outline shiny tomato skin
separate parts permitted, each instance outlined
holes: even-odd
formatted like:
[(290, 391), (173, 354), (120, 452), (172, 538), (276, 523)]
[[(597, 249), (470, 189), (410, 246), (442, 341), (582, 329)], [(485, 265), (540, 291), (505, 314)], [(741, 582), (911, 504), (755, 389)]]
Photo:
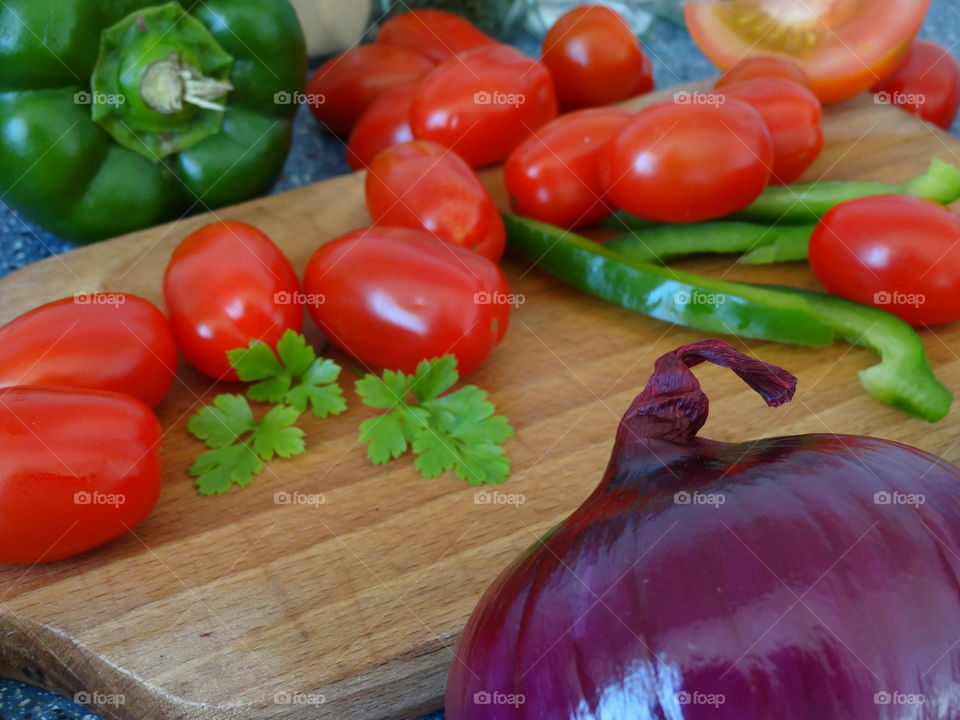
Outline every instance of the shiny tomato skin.
[(174, 380), (177, 364), (177, 350), (170, 325), (163, 313), (149, 301), (129, 293), (90, 293), (61, 299), (38, 307), (14, 319), (0, 329), (0, 387), (16, 385), (52, 385), (112, 391), (132, 395), (152, 407), (158, 404), (168, 392)]
[(606, 105), (626, 99), (649, 82), (649, 64), (632, 29), (621, 15), (606, 5), (578, 5), (560, 16), (543, 38), (542, 61), (547, 67), (554, 81), (559, 101), (564, 108), (579, 108)]
[(823, 145), (823, 133), (821, 127), (822, 107), (816, 96), (808, 89), (792, 81), (776, 77), (758, 78), (724, 86), (719, 91), (725, 97), (740, 100), (749, 104), (761, 115), (771, 136), (774, 156), (771, 177), (772, 184), (788, 184), (797, 180), (819, 156)]
[(454, 152), (435, 143), (424, 141), (413, 141), (393, 146), (380, 153), (373, 161), (366, 176), (365, 193), (368, 210), (375, 223), (424, 230), (444, 241), (472, 250), (497, 263), (502, 255), (506, 241), (506, 232), (502, 218), (474, 170)]
[(809, 82), (806, 73), (795, 63), (782, 57), (774, 56), (756, 55), (746, 57), (728, 68), (717, 80), (714, 87), (721, 88), (729, 85), (760, 78), (776, 77), (785, 79), (807, 87)]
[(643, 109), (616, 133), (600, 155), (601, 181), (612, 204), (637, 216), (660, 222), (693, 222), (723, 217), (746, 206), (760, 194), (768, 182), (773, 158), (772, 141), (761, 117), (750, 105), (737, 100), (728, 99), (718, 103), (689, 103), (665, 102)]
[(385, 94), (369, 107), (358, 120), (350, 134), (347, 147), (347, 159), (350, 166), (355, 170), (366, 168), (380, 152), (394, 145), (413, 140), (410, 117), (416, 86), (412, 85), (393, 90)]
[(874, 88), (886, 102), (890, 102), (946, 130), (950, 129), (960, 107), (960, 65), (955, 57), (944, 48), (934, 43), (923, 41), (915, 41), (903, 61), (894, 72)]
[(799, 65), (807, 75), (810, 88), (824, 104), (845, 100), (872, 87), (877, 81), (891, 73), (905, 55), (926, 14), (931, 0), (824, 0), (820, 2), (786, 2), (779, 0), (686, 0), (684, 11), (687, 28), (697, 45), (718, 68), (725, 69), (746, 57), (759, 54), (781, 57)]
[(545, 66), (508, 46), (498, 44), (474, 49), (441, 64), (422, 81), (415, 96), (411, 116), (414, 138), (432, 141), (453, 149), (471, 165), (477, 167), (499, 162), (526, 136), (553, 118), (557, 112), (557, 102), (552, 80)]
[(323, 293), (327, 302), (309, 307), (312, 317), (327, 337), (368, 367), (414, 372), (419, 361), (451, 353), (457, 356), (461, 376), (477, 368), (501, 340), (509, 324), (508, 283), (498, 266), (480, 255), (442, 241), (423, 231), (396, 227), (376, 226), (351, 232), (320, 247), (308, 262), (304, 282), (307, 293)]
[(809, 262), (816, 276), (831, 293), (889, 311), (912, 325), (932, 325), (960, 319), (960, 216), (936, 203), (909, 196), (874, 196), (841, 203), (826, 214), (811, 236), (809, 247)]
[(76, 555), (117, 538), (139, 524), (153, 508), (161, 491), (160, 428), (155, 415), (145, 404), (132, 396), (109, 392), (62, 387), (19, 386), (0, 389), (0, 525), (0, 563), (25, 563), (48, 562)]
[(319, 67), (309, 81), (306, 90), (310, 109), (317, 121), (336, 134), (347, 135), (362, 114), (379, 98), (387, 92), (399, 87), (415, 84), (434, 68), (435, 63), (424, 55), (402, 47), (378, 44), (354, 47), (334, 57)]
[(164, 276), (164, 297), (175, 339), (181, 352), (195, 368), (216, 379), (236, 380), (236, 373), (230, 366), (226, 355), (229, 350), (247, 346), (250, 340), (259, 340), (273, 347), (287, 329), (300, 332), (303, 325), (303, 304), (298, 279), (292, 265), (279, 248), (263, 233), (251, 225), (236, 220), (209, 223), (185, 238), (173, 252)]
[(389, 19), (381, 26), (376, 39), (377, 43), (398, 46), (421, 53), (438, 64), (460, 53), (485, 45), (496, 44), (496, 40), (483, 32), (467, 19), (445, 11), (427, 8), (418, 8), (397, 15)]
[(591, 224), (613, 211), (607, 202), (599, 171), (600, 155), (604, 147), (632, 116), (629, 112), (613, 108), (594, 108), (581, 110), (562, 115), (541, 128), (512, 151), (504, 165), (504, 179), (513, 210), (521, 215), (565, 228), (571, 228)]

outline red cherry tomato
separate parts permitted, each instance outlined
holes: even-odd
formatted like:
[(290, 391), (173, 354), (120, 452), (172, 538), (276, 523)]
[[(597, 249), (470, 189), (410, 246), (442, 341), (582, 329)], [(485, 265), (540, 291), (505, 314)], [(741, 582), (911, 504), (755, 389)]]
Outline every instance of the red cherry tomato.
[(695, 42), (714, 64), (724, 70), (751, 54), (774, 55), (793, 61), (805, 71), (810, 88), (823, 103), (839, 102), (866, 90), (893, 70), (904, 56), (928, 9), (930, 0), (763, 0), (687, 0), (683, 6), (687, 27)]
[(177, 364), (177, 351), (169, 323), (161, 311), (147, 300), (128, 293), (92, 293), (61, 299), (36, 308), (16, 318), (0, 329), (0, 387), (15, 385), (52, 385), (113, 391), (133, 395), (152, 407), (161, 401), (173, 383)]
[(649, 65), (634, 33), (623, 17), (611, 8), (601, 5), (580, 5), (564, 13), (548, 31), (543, 40), (542, 60), (552, 75), (561, 105), (572, 108), (605, 105), (626, 99), (649, 83)]
[(450, 353), (456, 355), (461, 375), (475, 369), (501, 340), (509, 324), (509, 287), (498, 266), (480, 255), (442, 241), (423, 231), (384, 225), (353, 231), (320, 247), (308, 263), (304, 281), (306, 292), (323, 294), (327, 302), (309, 307), (310, 313), (327, 338), (368, 366), (413, 372), (420, 361)]
[(640, 77), (630, 96), (642, 95), (653, 90), (655, 85), (653, 64), (648, 55), (643, 52)]
[(571, 228), (592, 223), (611, 212), (611, 208), (605, 201), (605, 192), (599, 176), (599, 155), (609, 141), (632, 116), (629, 112), (612, 109), (586, 109), (563, 115), (547, 124), (516, 147), (507, 159), (504, 169), (505, 184), (514, 210), (521, 215), (566, 228)]
[(237, 380), (236, 372), (230, 367), (226, 354), (230, 350), (247, 346), (250, 340), (259, 340), (273, 347), (287, 329), (300, 332), (303, 322), (303, 299), (297, 277), (290, 263), (279, 248), (263, 233), (251, 225), (235, 221), (209, 223), (185, 238), (174, 251), (164, 276), (164, 295), (175, 339), (180, 350), (192, 365), (209, 376), (219, 379)]
[(527, 135), (554, 117), (557, 111), (556, 98), (550, 74), (542, 64), (525, 56), (513, 48), (500, 44), (474, 49), (441, 64), (426, 77), (419, 87), (414, 100), (411, 118), (415, 138), (433, 141), (453, 149), (474, 167), (500, 162)]
[(134, 397), (117, 393), (61, 387), (20, 386), (0, 389), (0, 518), (0, 563), (27, 563), (48, 562), (79, 554), (125, 534), (144, 519), (157, 502), (161, 486), (160, 427), (156, 417), (146, 405)]
[(808, 86), (808, 79), (806, 73), (795, 63), (782, 57), (774, 56), (757, 55), (745, 57), (728, 68), (715, 83), (715, 88), (720, 88), (729, 85), (753, 79), (773, 77), (785, 79), (804, 86)]
[(841, 203), (827, 213), (812, 234), (809, 245), (809, 262), (815, 274), (831, 293), (866, 304), (871, 304), (893, 313), (912, 325), (931, 325), (960, 319), (960, 216), (932, 202), (908, 196), (874, 196)]
[(768, 181), (773, 158), (771, 138), (759, 114), (749, 104), (729, 99), (719, 103), (714, 96), (686, 96), (687, 103), (665, 102), (642, 110), (619, 131), (601, 153), (601, 178), (612, 204), (640, 217), (662, 222), (692, 222), (723, 217), (748, 205), (761, 193)]
[(746, 102), (759, 112), (771, 135), (774, 157), (770, 182), (777, 184), (789, 184), (798, 179), (818, 157), (823, 145), (823, 134), (820, 124), (822, 108), (818, 99), (810, 90), (792, 81), (776, 77), (769, 77), (750, 80), (721, 87), (723, 96)]
[(393, 145), (412, 140), (413, 136), (409, 121), (416, 85), (411, 85), (391, 91), (381, 97), (364, 112), (354, 127), (350, 135), (347, 148), (347, 161), (354, 170), (366, 168), (380, 152)]
[(892, 74), (874, 88), (879, 97), (886, 102), (890, 102), (944, 129), (949, 130), (960, 107), (960, 65), (955, 57), (941, 46), (926, 41), (917, 41), (911, 47), (903, 61)]
[(496, 263), (502, 256), (507, 238), (503, 220), (473, 169), (448, 148), (426, 141), (414, 141), (394, 146), (380, 153), (371, 165), (366, 178), (365, 191), (368, 210), (375, 223), (426, 230), (442, 240), (475, 251)]
[(352, 48), (336, 56), (319, 67), (306, 86), (310, 108), (317, 121), (335, 133), (346, 135), (368, 107), (386, 92), (399, 87), (415, 84), (434, 68), (434, 62), (425, 56), (408, 49), (391, 45), (372, 44)]
[(438, 63), (473, 48), (496, 43), (494, 39), (483, 32), (468, 20), (452, 13), (433, 9), (415, 9), (392, 17), (383, 24), (377, 36), (377, 43), (404, 47), (422, 54)]

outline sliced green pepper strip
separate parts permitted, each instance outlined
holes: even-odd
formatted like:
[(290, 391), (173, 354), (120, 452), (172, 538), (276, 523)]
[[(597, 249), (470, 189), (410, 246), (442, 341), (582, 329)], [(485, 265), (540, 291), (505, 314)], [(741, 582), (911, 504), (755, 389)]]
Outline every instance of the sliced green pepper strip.
[(834, 334), (802, 298), (751, 286), (726, 282), (643, 262), (621, 255), (585, 238), (544, 223), (504, 214), (509, 246), (567, 282), (593, 295), (658, 319), (709, 332), (814, 346), (830, 345)]
[(823, 321), (829, 323), (839, 337), (849, 343), (872, 350), (880, 356), (881, 362), (859, 372), (861, 384), (866, 392), (883, 402), (931, 422), (936, 422), (948, 414), (954, 396), (936, 377), (929, 363), (922, 339), (906, 322), (885, 311), (823, 293), (795, 288), (769, 285), (756, 285), (756, 287), (783, 292), (805, 299)]
[(786, 225), (773, 226), (731, 221), (727, 222), (710, 222), (686, 225), (673, 225), (653, 226), (644, 230), (637, 230), (617, 237), (605, 244), (608, 249), (644, 262), (665, 262), (697, 253), (723, 253), (750, 252), (740, 261), (754, 264), (762, 264), (785, 260), (801, 260), (806, 258), (809, 237), (813, 230), (813, 225), (796, 226)]
[(935, 157), (925, 172), (902, 184), (867, 182), (824, 182), (786, 186), (772, 186), (766, 189), (756, 201), (731, 217), (755, 222), (778, 223), (808, 223), (817, 221), (834, 206), (842, 202), (863, 197), (891, 194), (907, 194), (946, 205), (960, 199), (960, 169)]

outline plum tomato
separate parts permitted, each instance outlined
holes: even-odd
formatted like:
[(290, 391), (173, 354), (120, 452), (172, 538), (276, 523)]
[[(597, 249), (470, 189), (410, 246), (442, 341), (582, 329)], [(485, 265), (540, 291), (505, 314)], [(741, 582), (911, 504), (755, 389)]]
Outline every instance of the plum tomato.
[(607, 203), (599, 174), (600, 154), (610, 139), (633, 116), (627, 111), (611, 108), (583, 109), (562, 115), (541, 128), (515, 148), (508, 157), (504, 169), (505, 184), (513, 208), (518, 214), (568, 229), (595, 222), (612, 211)]
[(385, 94), (369, 107), (358, 120), (350, 134), (347, 147), (347, 161), (353, 170), (359, 170), (367, 167), (378, 153), (396, 144), (413, 140), (410, 124), (410, 113), (417, 86), (413, 85), (395, 89)]
[(0, 389), (0, 525), (0, 563), (33, 563), (54, 561), (81, 553), (119, 537), (138, 525), (154, 507), (161, 489), (160, 428), (155, 414), (142, 402), (133, 396), (111, 392), (64, 387), (17, 386)]
[(418, 8), (394, 16), (382, 24), (377, 36), (376, 43), (402, 47), (415, 51), (428, 57), (436, 63), (442, 62), (462, 52), (485, 45), (495, 44), (496, 40), (483, 32), (468, 20), (453, 13), (427, 8)]
[(769, 179), (773, 153), (770, 135), (759, 113), (748, 104), (738, 100), (687, 94), (640, 111), (616, 133), (600, 154), (600, 177), (610, 202), (615, 206), (640, 217), (660, 222), (693, 222), (723, 217), (748, 205), (763, 191)]
[(302, 329), (304, 300), (295, 271), (280, 249), (263, 233), (251, 225), (236, 221), (220, 221), (206, 225), (185, 238), (173, 252), (163, 279), (164, 297), (175, 339), (181, 352), (193, 366), (213, 378), (234, 380), (238, 377), (229, 364), (227, 354), (229, 350), (247, 346), (250, 340), (258, 340), (274, 346), (288, 328), (298, 332)]
[(777, 77), (758, 78), (724, 86), (718, 92), (725, 96), (746, 102), (759, 112), (771, 136), (774, 157), (770, 182), (776, 184), (788, 184), (797, 180), (819, 156), (823, 145), (823, 133), (821, 127), (822, 108), (820, 102), (810, 90), (792, 81)]
[(524, 55), (512, 47), (498, 44), (474, 49), (440, 64), (420, 84), (413, 102), (411, 124), (415, 138), (433, 141), (452, 149), (475, 168), (502, 161), (512, 149), (529, 134), (553, 118), (557, 112), (556, 94), (549, 72), (543, 64)]
[(806, 73), (795, 62), (776, 56), (755, 55), (746, 57), (728, 68), (717, 80), (714, 87), (718, 88), (745, 81), (761, 78), (776, 77), (785, 79), (807, 87), (809, 82)]
[(352, 48), (332, 58), (319, 67), (308, 82), (306, 98), (311, 111), (318, 122), (339, 135), (347, 135), (362, 114), (380, 97), (389, 91), (403, 86), (415, 84), (435, 67), (435, 63), (426, 56), (403, 47), (381, 44), (372, 44)]
[(545, 35), (542, 48), (542, 61), (549, 70), (554, 82), (560, 104), (566, 108), (579, 108), (611, 104), (652, 88), (651, 66), (630, 26), (620, 14), (605, 5), (588, 4), (576, 6), (562, 15)]
[(413, 141), (393, 146), (380, 153), (373, 161), (366, 176), (365, 189), (367, 207), (374, 223), (425, 230), (442, 240), (475, 251), (496, 263), (502, 256), (507, 238), (503, 220), (474, 170), (461, 158), (448, 148), (426, 141)]
[(687, 27), (694, 41), (714, 64), (723, 70), (751, 55), (774, 55), (794, 62), (806, 72), (810, 88), (824, 104), (847, 99), (872, 87), (877, 81), (892, 72), (907, 51), (926, 14), (931, 0), (733, 0), (686, 0), (684, 10)]
[(149, 301), (129, 293), (82, 293), (40, 306), (14, 319), (0, 329), (0, 387), (15, 385), (52, 385), (112, 391), (132, 395), (152, 407), (158, 404), (168, 392), (174, 380), (177, 363), (177, 350), (169, 323), (161, 311)]
[(872, 196), (838, 204), (825, 215), (811, 236), (809, 247), (809, 262), (816, 276), (831, 293), (862, 303), (874, 305), (895, 314), (912, 325), (932, 325), (960, 319), (960, 215), (932, 202), (909, 196)]
[(324, 295), (326, 303), (309, 306), (311, 315), (325, 335), (334, 343), (369, 367), (414, 372), (419, 361), (454, 353), (462, 376), (479, 366), (500, 341), (508, 328), (511, 297), (506, 279), (496, 264), (476, 253), (442, 241), (424, 231), (398, 227), (376, 226), (351, 232), (321, 246), (309, 260), (304, 279), (306, 293)]
[(946, 130), (950, 129), (960, 107), (960, 65), (952, 54), (938, 44), (918, 40), (911, 47), (903, 61), (891, 74), (874, 88), (880, 101), (894, 104)]

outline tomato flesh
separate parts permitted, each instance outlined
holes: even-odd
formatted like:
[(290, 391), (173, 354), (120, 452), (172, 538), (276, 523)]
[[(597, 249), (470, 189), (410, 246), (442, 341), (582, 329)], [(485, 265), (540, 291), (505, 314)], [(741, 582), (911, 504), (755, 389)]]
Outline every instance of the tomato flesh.
[(601, 150), (632, 116), (625, 110), (598, 108), (577, 111), (560, 116), (543, 127), (512, 151), (504, 167), (505, 184), (514, 210), (521, 215), (566, 228), (573, 228), (595, 222), (611, 212), (600, 177), (599, 169)]
[(960, 319), (960, 215), (934, 203), (910, 196), (874, 196), (841, 203), (825, 215), (811, 237), (809, 247), (810, 264), (818, 279), (834, 294), (887, 310), (913, 325), (932, 325)]
[(573, 8), (562, 15), (544, 36), (542, 60), (549, 70), (554, 81), (560, 103), (567, 108), (578, 108), (611, 104), (652, 88), (651, 65), (629, 25), (619, 13), (604, 5), (582, 5)]
[(506, 279), (496, 264), (478, 254), (441, 240), (424, 231), (398, 227), (376, 226), (351, 232), (320, 247), (308, 262), (304, 280), (305, 292), (323, 294), (328, 301), (308, 308), (323, 333), (334, 343), (369, 367), (414, 372), (419, 361), (451, 353), (455, 355), (462, 375), (475, 369), (502, 339), (509, 323), (510, 297)]
[(16, 385), (52, 385), (113, 391), (134, 396), (151, 406), (158, 405), (173, 384), (177, 363), (177, 350), (169, 323), (161, 311), (149, 301), (129, 293), (92, 293), (61, 299), (36, 308), (14, 319), (0, 329), (0, 387)]
[(253, 339), (275, 346), (286, 330), (301, 331), (303, 323), (303, 298), (296, 273), (280, 249), (263, 233), (251, 225), (236, 221), (222, 221), (206, 225), (185, 238), (173, 252), (164, 276), (164, 297), (175, 339), (181, 352), (194, 367), (216, 379), (237, 380), (236, 372), (230, 367), (226, 354), (229, 350), (245, 347)]
[(438, 64), (458, 54), (474, 48), (497, 43), (496, 40), (483, 32), (467, 19), (445, 11), (427, 8), (419, 8), (393, 16), (381, 26), (377, 36), (377, 43), (398, 46), (423, 54)]
[(911, 47), (903, 61), (894, 72), (874, 88), (880, 100), (892, 103), (948, 131), (955, 120), (960, 104), (960, 65), (955, 57), (941, 46), (926, 41), (917, 41)]
[(502, 256), (507, 238), (502, 218), (473, 169), (448, 148), (425, 141), (414, 141), (394, 146), (380, 153), (372, 163), (366, 177), (365, 193), (368, 210), (375, 223), (427, 230), (440, 239), (474, 251), (495, 262)]
[(720, 100), (707, 96), (700, 103), (691, 98), (689, 103), (665, 102), (641, 110), (615, 135), (600, 154), (601, 180), (613, 205), (640, 217), (660, 222), (693, 222), (723, 217), (748, 205), (761, 193), (769, 180), (773, 154), (771, 137), (760, 115), (750, 105), (734, 99)]
[(552, 80), (546, 67), (511, 47), (500, 44), (473, 49), (441, 64), (422, 81), (415, 96), (411, 116), (411, 124), (415, 138), (436, 142), (452, 149), (475, 168), (502, 161), (512, 149), (529, 134), (553, 118), (557, 112), (557, 102)]
[(687, 26), (695, 42), (714, 64), (724, 70), (749, 55), (773, 55), (792, 61), (801, 67), (808, 77), (810, 88), (824, 104), (841, 101), (870, 88), (894, 69), (905, 54), (929, 7), (929, 0), (759, 0), (688, 0), (684, 7)]
[(0, 522), (0, 563), (27, 563), (48, 562), (75, 555), (119, 537), (138, 525), (154, 507), (161, 489), (160, 428), (155, 416), (145, 404), (131, 396), (110, 392), (61, 387), (18, 386), (0, 389)]

